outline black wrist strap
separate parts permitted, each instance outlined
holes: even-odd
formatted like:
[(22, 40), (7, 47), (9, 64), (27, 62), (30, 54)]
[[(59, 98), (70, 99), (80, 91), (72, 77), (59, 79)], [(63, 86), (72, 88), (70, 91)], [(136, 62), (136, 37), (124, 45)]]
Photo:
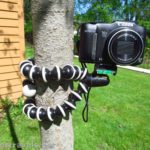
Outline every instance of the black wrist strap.
[(86, 94), (84, 94), (85, 102), (85, 106), (82, 112), (82, 117), (84, 122), (88, 122), (88, 118), (89, 106), (89, 96), (91, 88), (91, 86), (88, 90), (87, 96)]

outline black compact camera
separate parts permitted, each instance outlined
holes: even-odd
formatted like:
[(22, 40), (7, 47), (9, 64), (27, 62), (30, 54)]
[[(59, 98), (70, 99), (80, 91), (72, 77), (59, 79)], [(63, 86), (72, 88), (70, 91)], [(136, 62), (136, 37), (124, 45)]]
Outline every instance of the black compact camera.
[(80, 32), (80, 40), (78, 48), (79, 50), (79, 59), (81, 63), (94, 63), (101, 66), (101, 67), (112, 68), (113, 71), (114, 66), (119, 65), (137, 65), (142, 63), (144, 51), (145, 43), (146, 32), (144, 28), (140, 26), (133, 22), (116, 21), (116, 22), (110, 24), (108, 23), (85, 23), (81, 25)]

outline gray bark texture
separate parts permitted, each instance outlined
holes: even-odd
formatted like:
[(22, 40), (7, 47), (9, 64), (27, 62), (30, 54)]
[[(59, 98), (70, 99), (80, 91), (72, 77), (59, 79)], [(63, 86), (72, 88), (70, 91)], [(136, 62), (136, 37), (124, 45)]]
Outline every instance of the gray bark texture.
[[(46, 67), (52, 69), (56, 65), (62, 67), (68, 64), (72, 64), (73, 60), (73, 0), (32, 0), (31, 5), (33, 24), (33, 35), (35, 50), (35, 61), (38, 66), (42, 67)], [(69, 113), (66, 118), (62, 119), (58, 117), (54, 123), (47, 122), (49, 121), (40, 122), (41, 136), (41, 150), (73, 150), (73, 138), (72, 117), (70, 113)], [(62, 82), (52, 81), (48, 84), (41, 82), (37, 82), (37, 91), (36, 100), (37, 106), (42, 106), (46, 108), (49, 106), (55, 108), (57, 104), (62, 104), (65, 99), (67, 101), (70, 90), (72, 86), (72, 82), (68, 81), (69, 82), (60, 81)]]

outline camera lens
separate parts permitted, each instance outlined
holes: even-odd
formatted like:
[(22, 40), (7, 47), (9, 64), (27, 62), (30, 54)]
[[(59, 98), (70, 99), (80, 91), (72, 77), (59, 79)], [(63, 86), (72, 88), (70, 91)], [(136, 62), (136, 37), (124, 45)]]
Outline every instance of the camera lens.
[(136, 32), (132, 30), (128, 29), (123, 29), (113, 34), (114, 35), (110, 38), (108, 46), (108, 51), (109, 55), (113, 62), (115, 62), (117, 64), (124, 65), (128, 65), (132, 64), (136, 62), (138, 58), (140, 58), (143, 52), (143, 50), (144, 46), (143, 41), (140, 35)]

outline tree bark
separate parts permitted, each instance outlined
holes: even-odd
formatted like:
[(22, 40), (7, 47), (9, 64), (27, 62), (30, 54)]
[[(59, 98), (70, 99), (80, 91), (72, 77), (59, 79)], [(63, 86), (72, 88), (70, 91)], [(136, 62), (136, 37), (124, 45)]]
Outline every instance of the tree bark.
[[(46, 67), (52, 69), (56, 65), (62, 67), (68, 64), (72, 64), (73, 58), (73, 4), (73, 0), (32, 0), (31, 5), (33, 24), (33, 36), (35, 51), (35, 61), (38, 66), (42, 67)], [(49, 121), (40, 122), (41, 138), (41, 150), (73, 150), (73, 137), (72, 118), (71, 114), (67, 114), (69, 115), (63, 119), (57, 118), (54, 123), (47, 122)], [(64, 100), (68, 99), (69, 92), (72, 84), (70, 81), (66, 82), (61, 81), (61, 82), (52, 81), (48, 84), (41, 82), (36, 83), (37, 85), (37, 91), (36, 100), (37, 106), (42, 106), (46, 108), (49, 106), (55, 108), (57, 104), (62, 104)]]

